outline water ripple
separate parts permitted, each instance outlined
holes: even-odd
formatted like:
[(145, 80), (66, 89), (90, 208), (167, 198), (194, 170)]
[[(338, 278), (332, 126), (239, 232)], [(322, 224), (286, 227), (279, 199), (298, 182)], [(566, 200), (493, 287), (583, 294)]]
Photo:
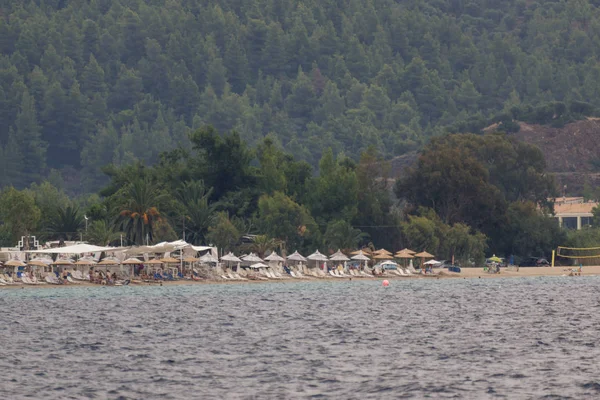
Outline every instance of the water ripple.
[(283, 398), (333, 398), (356, 399), (398, 398), (524, 398), (594, 398), (600, 396), (600, 382), (596, 377), (596, 361), (600, 353), (596, 329), (600, 316), (592, 310), (600, 305), (597, 295), (599, 277), (503, 279), (499, 288), (498, 280), (429, 280), (395, 281), (386, 289), (377, 282), (317, 282), (284, 284), (216, 285), (92, 288), (42, 288), (0, 291), (2, 312), (0, 368), (3, 372), (0, 398), (90, 399)]

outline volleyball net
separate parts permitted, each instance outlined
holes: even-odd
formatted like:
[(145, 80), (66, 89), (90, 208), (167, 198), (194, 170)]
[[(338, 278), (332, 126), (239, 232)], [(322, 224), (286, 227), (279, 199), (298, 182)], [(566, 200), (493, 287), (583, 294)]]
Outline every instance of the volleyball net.
[(600, 247), (577, 248), (558, 246), (556, 252), (556, 256), (567, 259), (576, 259), (580, 260), (593, 259), (600, 259)]

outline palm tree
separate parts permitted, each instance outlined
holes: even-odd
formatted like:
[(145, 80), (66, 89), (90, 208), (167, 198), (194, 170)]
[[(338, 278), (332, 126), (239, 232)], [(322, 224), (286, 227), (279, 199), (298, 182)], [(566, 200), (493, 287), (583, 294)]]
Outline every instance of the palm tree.
[(281, 247), (283, 243), (281, 240), (268, 237), (267, 235), (256, 235), (251, 243), (244, 245), (244, 249), (251, 251), (255, 253), (262, 258), (267, 252), (272, 251), (276, 249)]
[(206, 237), (209, 228), (214, 219), (215, 208), (214, 204), (209, 204), (208, 200), (214, 190), (211, 188), (206, 190), (203, 181), (191, 181), (183, 184), (176, 192), (176, 197), (182, 207), (183, 211), (179, 219), (183, 221), (182, 227), (185, 232), (185, 238), (187, 242), (198, 245), (206, 243)]
[(119, 211), (119, 228), (123, 230), (129, 243), (139, 244), (143, 244), (146, 237), (150, 243), (154, 236), (154, 224), (163, 218), (159, 210), (159, 208), (165, 200), (166, 196), (158, 187), (146, 179), (139, 179), (132, 182), (124, 188), (124, 199)]
[(58, 207), (51, 216), (46, 230), (52, 239), (67, 240), (71, 240), (77, 237), (84, 224), (84, 217), (80, 212), (78, 207), (70, 205), (66, 207)]
[(116, 231), (114, 225), (109, 222), (105, 220), (98, 220), (92, 222), (86, 235), (87, 240), (92, 244), (103, 246), (107, 246), (112, 242), (120, 238), (121, 233)]

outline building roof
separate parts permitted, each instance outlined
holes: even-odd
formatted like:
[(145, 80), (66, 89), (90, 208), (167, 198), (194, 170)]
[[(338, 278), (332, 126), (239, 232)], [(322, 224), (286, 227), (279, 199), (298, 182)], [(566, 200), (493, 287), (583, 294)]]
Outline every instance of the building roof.
[(580, 197), (564, 197), (550, 198), (548, 199), (549, 201), (554, 203), (555, 204), (566, 204), (581, 203), (585, 203), (585, 201), (584, 197), (578, 196)]
[(557, 204), (554, 205), (555, 216), (571, 216), (573, 217), (578, 216), (592, 216), (592, 209), (599, 205), (595, 202), (588, 202), (586, 203)]

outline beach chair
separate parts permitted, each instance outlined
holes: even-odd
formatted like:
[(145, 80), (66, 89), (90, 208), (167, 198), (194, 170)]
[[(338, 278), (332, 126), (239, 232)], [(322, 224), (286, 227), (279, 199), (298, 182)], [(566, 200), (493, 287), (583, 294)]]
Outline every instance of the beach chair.
[(289, 277), (284, 275), (278, 271), (274, 271), (274, 275), (279, 278), (282, 279), (288, 279)]
[(310, 279), (306, 276), (304, 276), (300, 270), (297, 270), (296, 272), (296, 276), (301, 279)]
[(75, 280), (69, 275), (68, 277), (67, 275), (67, 281), (74, 284), (78, 284), (82, 283)]
[(224, 275), (220, 275), (221, 278), (225, 280), (231, 280), (231, 279)]

